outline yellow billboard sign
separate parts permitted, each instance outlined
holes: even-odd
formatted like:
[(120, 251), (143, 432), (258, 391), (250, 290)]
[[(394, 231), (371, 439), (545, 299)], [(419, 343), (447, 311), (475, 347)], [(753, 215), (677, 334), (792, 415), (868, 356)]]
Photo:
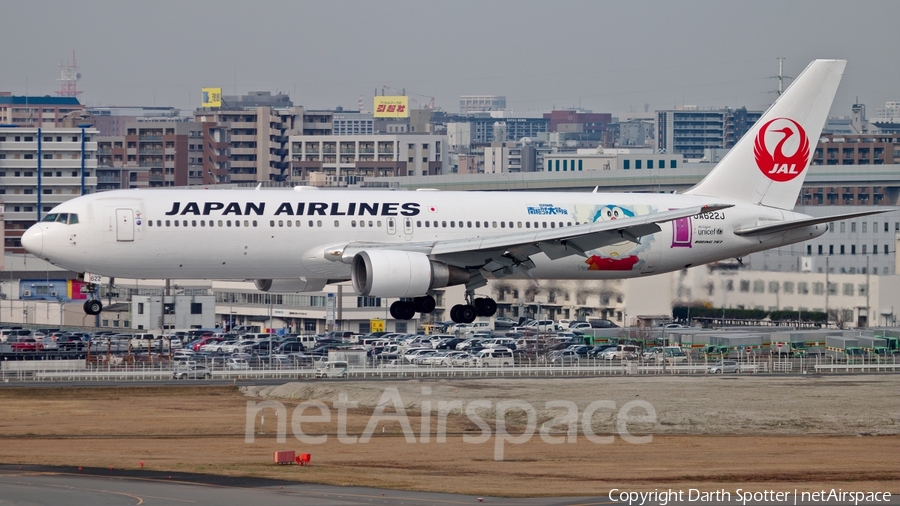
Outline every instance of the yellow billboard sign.
[(405, 118), (409, 117), (408, 100), (408, 96), (374, 96), (374, 118)]
[(385, 321), (382, 319), (370, 319), (370, 332), (385, 332)]
[(216, 108), (221, 107), (221, 88), (202, 88), (202, 107), (209, 107)]

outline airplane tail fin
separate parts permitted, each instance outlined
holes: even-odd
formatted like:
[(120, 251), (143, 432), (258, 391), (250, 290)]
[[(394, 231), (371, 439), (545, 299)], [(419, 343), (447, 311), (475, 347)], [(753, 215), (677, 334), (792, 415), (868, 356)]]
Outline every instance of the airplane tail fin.
[(705, 178), (685, 193), (728, 199), (787, 210), (793, 209), (806, 175), (807, 169), (825, 123), (846, 64), (846, 60), (815, 60), (809, 65)]

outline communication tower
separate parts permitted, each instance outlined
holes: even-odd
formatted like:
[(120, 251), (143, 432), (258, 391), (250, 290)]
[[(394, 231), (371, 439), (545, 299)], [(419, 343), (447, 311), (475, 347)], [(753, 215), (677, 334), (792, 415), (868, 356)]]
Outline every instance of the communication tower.
[(75, 57), (75, 52), (73, 49), (73, 56), (71, 64), (58, 64), (61, 74), (59, 79), (60, 83), (60, 89), (55, 93), (62, 97), (76, 97), (83, 92), (77, 90), (77, 81), (80, 79), (81, 75), (77, 70), (78, 69)]

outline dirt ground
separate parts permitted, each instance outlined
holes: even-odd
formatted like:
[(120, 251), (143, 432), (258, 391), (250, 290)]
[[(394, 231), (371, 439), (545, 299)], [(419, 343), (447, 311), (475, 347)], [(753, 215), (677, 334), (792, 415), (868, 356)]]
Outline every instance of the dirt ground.
[[(263, 477), (324, 483), (509, 496), (600, 495), (612, 488), (647, 490), (661, 488), (818, 490), (834, 488), (900, 492), (900, 395), (900, 375), (869, 376), (624, 378), (427, 381), (326, 381), (291, 383), (276, 387), (178, 387), (0, 389), (0, 463), (101, 467), (145, 469)], [(501, 444), (503, 461), (497, 461), (497, 438), (472, 443), (485, 429), (495, 434), (499, 403), (516, 401), (519, 408), (534, 406), (534, 434), (521, 444)], [(625, 417), (625, 429), (636, 437), (652, 436), (652, 441), (641, 444), (630, 443), (618, 427), (623, 406), (630, 402), (638, 406), (629, 416), (646, 415), (648, 405), (656, 414), (655, 422)], [(291, 450), (312, 455), (312, 467), (272, 465), (272, 451)], [(512, 439), (528, 430), (528, 412), (512, 408), (502, 418)], [(383, 412), (395, 414), (394, 401), (404, 410), (413, 441), (408, 441), (399, 420), (371, 419), (381, 400), (391, 405)], [(576, 431), (553, 420), (567, 411), (546, 406), (547, 401), (566, 401), (577, 411)], [(319, 409), (295, 410), (303, 401), (323, 401), (329, 421), (312, 421)], [(445, 418), (447, 439), (438, 440), (439, 404), (453, 402)], [(307, 435), (327, 435), (325, 443), (311, 444), (297, 440), (292, 421)], [(277, 442), (279, 420), (286, 422), (286, 442)], [(609, 443), (585, 433), (584, 428), (600, 437), (614, 436)], [(371, 440), (359, 441), (370, 423)], [(249, 401), (252, 438), (247, 436)], [(594, 402), (595, 416), (584, 416)], [(270, 409), (253, 409), (266, 400)], [(285, 408), (278, 418), (274, 406)]]

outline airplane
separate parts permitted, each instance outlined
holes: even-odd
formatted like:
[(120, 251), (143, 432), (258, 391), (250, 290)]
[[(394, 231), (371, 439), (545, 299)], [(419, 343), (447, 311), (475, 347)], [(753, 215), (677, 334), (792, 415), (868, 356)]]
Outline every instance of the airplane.
[[(455, 323), (469, 323), (479, 316), (492, 316), (498, 307), (492, 298), (475, 296), (474, 291), (496, 278), (567, 279), (622, 279), (674, 271), (811, 239), (825, 233), (827, 223), (881, 212), (860, 212), (815, 219), (792, 211), (808, 169), (812, 144), (818, 141), (846, 65), (844, 60), (813, 61), (706, 177), (698, 184), (681, 194), (522, 192), (388, 191), (330, 190), (307, 187), (288, 189), (133, 189), (88, 194), (58, 205), (22, 235), (21, 244), (30, 253), (59, 266), (83, 274), (92, 294), (104, 276), (143, 279), (221, 279), (254, 280), (258, 290), (269, 292), (319, 291), (327, 284), (349, 281), (359, 296), (398, 298), (389, 309), (394, 319), (405, 320), (435, 310), (435, 289), (465, 284), (465, 303), (452, 306), (450, 316)], [(86, 314), (99, 314), (103, 305), (95, 298), (84, 302)]]

